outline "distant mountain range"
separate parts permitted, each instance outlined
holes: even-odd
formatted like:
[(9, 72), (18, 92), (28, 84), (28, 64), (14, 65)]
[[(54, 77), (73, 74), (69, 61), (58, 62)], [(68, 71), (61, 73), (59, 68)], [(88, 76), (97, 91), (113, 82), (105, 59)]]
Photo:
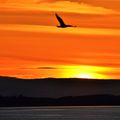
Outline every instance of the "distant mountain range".
[(90, 79), (86, 79), (68, 78), (61, 78), (57, 79), (55, 78), (37, 79), (23, 79), (8, 77), (0, 77), (0, 96), (22, 96), (20, 95), (27, 97), (52, 98), (58, 98), (70, 96), (79, 96), (98, 95), (115, 95), (119, 96), (120, 94), (120, 81), (118, 80), (102, 80)]

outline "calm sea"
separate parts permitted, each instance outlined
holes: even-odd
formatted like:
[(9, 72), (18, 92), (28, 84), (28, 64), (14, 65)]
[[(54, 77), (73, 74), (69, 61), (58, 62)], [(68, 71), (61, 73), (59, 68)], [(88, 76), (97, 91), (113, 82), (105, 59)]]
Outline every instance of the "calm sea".
[(0, 108), (0, 120), (120, 120), (120, 107), (20, 107), (22, 108), (16, 107), (10, 107), (6, 108)]

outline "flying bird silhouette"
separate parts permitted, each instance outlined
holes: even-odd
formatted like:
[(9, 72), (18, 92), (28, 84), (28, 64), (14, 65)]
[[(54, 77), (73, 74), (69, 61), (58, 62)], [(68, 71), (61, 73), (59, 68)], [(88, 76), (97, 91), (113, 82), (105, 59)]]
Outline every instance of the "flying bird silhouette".
[(56, 17), (60, 25), (61, 26), (57, 26), (57, 27), (62, 28), (70, 27), (74, 27), (76, 26), (69, 25), (64, 23), (63, 19), (59, 16), (57, 15), (59, 14), (55, 14)]

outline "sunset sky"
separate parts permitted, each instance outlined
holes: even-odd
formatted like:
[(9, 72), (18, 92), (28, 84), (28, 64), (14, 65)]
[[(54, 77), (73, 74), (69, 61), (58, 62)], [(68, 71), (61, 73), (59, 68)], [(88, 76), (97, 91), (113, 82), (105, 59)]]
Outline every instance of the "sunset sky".
[[(107, 79), (111, 78), (120, 79), (120, 0), (1, 0), (0, 3), (0, 76), (11, 76), (23, 78), (43, 78), (47, 77), (66, 78), (72, 77), (83, 78), (90, 78)], [(71, 24), (78, 27), (64, 28), (56, 28), (59, 24), (55, 16), (55, 12), (59, 14), (67, 24)]]

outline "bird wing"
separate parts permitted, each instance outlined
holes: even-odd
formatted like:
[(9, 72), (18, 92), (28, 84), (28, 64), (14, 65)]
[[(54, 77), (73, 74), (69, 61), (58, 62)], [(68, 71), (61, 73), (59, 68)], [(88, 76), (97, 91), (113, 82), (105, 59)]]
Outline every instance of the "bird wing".
[(57, 19), (62, 27), (63, 26), (65, 25), (65, 24), (61, 17), (60, 17), (56, 14), (55, 14)]

